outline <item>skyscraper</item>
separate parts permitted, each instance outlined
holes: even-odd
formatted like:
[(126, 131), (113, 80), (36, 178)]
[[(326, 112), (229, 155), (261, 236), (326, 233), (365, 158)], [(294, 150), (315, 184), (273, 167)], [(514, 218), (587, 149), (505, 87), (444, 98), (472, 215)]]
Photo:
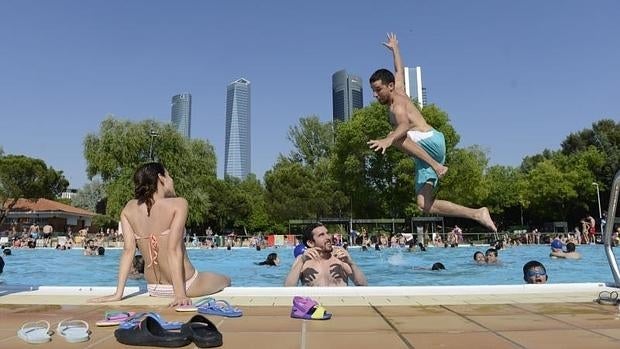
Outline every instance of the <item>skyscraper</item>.
[[(421, 67), (417, 65), (413, 73), (409, 67), (404, 67), (405, 81), (405, 87), (407, 95), (411, 98), (415, 99), (419, 104), (420, 108), (422, 108), (428, 104), (426, 92), (426, 88), (423, 87)], [(412, 77), (412, 73), (416, 74)]]
[(354, 110), (363, 108), (363, 95), (362, 80), (357, 76), (347, 74), (346, 70), (340, 70), (332, 75), (333, 114), (333, 121), (346, 121), (350, 118)]
[(191, 93), (182, 93), (172, 97), (171, 118), (172, 123), (181, 135), (182, 134), (186, 138), (190, 139), (191, 125)]
[(227, 88), (226, 111), (226, 129), (225, 152), (225, 167), (224, 174), (243, 179), (251, 172), (251, 159), (250, 106), (250, 81), (241, 78), (229, 84)]

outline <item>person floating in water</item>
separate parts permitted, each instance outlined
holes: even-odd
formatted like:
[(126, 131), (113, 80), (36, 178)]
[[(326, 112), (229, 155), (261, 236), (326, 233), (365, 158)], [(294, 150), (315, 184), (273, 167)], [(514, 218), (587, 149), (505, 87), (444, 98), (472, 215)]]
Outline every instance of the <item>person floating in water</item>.
[(270, 253), (264, 261), (255, 264), (259, 265), (276, 266), (278, 266), (280, 262), (278, 255), (276, 254), (278, 253)]
[(390, 123), (396, 128), (383, 139), (369, 140), (370, 149), (384, 153), (392, 144), (415, 158), (416, 179), (415, 188), (418, 206), (426, 213), (467, 218), (474, 220), (493, 232), (498, 231), (490, 216), (488, 209), (484, 207), (477, 209), (468, 208), (448, 201), (435, 199), (433, 191), (438, 184), (439, 179), (443, 177), (448, 170), (443, 164), (445, 160), (446, 151), (444, 135), (429, 125), (411, 99), (406, 95), (404, 81), (404, 70), (397, 39), (395, 34), (388, 34), (388, 41), (383, 43), (393, 54), (395, 69), (395, 75), (386, 69), (379, 69), (369, 78), (374, 97), (383, 105), (389, 106)]
[(121, 213), (121, 225), (123, 234), (124, 246), (120, 262), (117, 288), (115, 294), (89, 300), (93, 302), (105, 302), (121, 300), (137, 246), (141, 251), (148, 252), (143, 254), (145, 265), (144, 276), (147, 282), (147, 289), (151, 296), (172, 298), (170, 306), (191, 305), (191, 297), (198, 297), (215, 293), (230, 285), (230, 279), (226, 276), (209, 272), (198, 272), (189, 259), (185, 248), (183, 235), (188, 214), (188, 203), (183, 197), (176, 197), (173, 180), (163, 165), (152, 161), (139, 167), (134, 174), (134, 199), (128, 202)]

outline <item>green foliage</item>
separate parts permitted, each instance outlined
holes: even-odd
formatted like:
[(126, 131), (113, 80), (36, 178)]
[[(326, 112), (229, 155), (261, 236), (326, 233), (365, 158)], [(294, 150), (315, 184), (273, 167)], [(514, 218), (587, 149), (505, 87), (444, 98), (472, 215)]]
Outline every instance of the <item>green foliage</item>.
[(93, 216), (92, 221), (92, 228), (97, 231), (101, 229), (105, 230), (109, 228), (119, 229), (118, 228), (119, 221), (114, 219), (115, 218), (105, 215), (98, 215), (100, 214)]
[[(159, 123), (153, 120), (137, 122), (119, 120), (109, 116), (102, 123), (98, 134), (88, 134), (84, 142), (85, 148), (84, 152), (87, 163), (87, 173), (90, 178), (98, 174), (102, 179), (107, 197), (107, 214), (117, 220), (126, 202), (133, 197), (133, 173), (138, 166), (150, 160), (151, 144), (154, 159), (164, 164), (175, 181), (175, 188), (178, 195), (187, 198), (190, 208), (188, 219), (189, 225), (202, 223), (211, 205), (208, 191), (216, 179), (216, 160), (213, 148), (209, 143), (201, 140), (187, 140), (176, 131), (172, 125)], [(151, 131), (156, 133), (157, 137), (151, 137)]]
[(334, 130), (331, 122), (322, 123), (317, 116), (312, 116), (299, 119), (299, 125), (289, 127), (288, 138), (292, 143), (295, 149), (291, 151), (290, 158), (294, 160), (310, 166), (315, 166), (321, 159), (329, 157), (334, 141)]
[(105, 193), (103, 183), (97, 179), (93, 179), (90, 183), (86, 183), (71, 199), (71, 205), (88, 210), (92, 212), (96, 212), (96, 205), (105, 197)]
[(488, 195), (489, 191), (485, 181), (484, 174), (488, 161), (486, 153), (476, 146), (466, 148), (462, 149), (456, 148), (450, 154), (449, 170), (446, 176), (441, 180), (437, 194), (438, 198), (454, 202), (469, 207), (479, 207)]
[(48, 168), (46, 164), (43, 160), (32, 158), (21, 155), (6, 155), (0, 157), (0, 202), (4, 204), (8, 200), (10, 200), (7, 205), (8, 209), (4, 210), (0, 213), (0, 224), (6, 216), (6, 215), (15, 204), (19, 198), (33, 200), (41, 198), (54, 199), (60, 195), (68, 187), (69, 183), (63, 175), (62, 171), (57, 171), (50, 167)]

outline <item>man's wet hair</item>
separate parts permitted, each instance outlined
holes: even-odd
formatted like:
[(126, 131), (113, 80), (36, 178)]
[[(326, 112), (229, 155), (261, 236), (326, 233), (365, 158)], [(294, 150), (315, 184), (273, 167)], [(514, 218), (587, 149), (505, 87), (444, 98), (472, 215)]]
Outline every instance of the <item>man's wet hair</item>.
[(395, 78), (393, 74), (393, 73), (386, 69), (379, 69), (372, 74), (369, 80), (370, 84), (380, 80), (384, 85), (388, 85), (389, 83), (393, 83), (395, 82)]
[(314, 241), (313, 236), (313, 230), (318, 227), (324, 226), (322, 223), (318, 222), (309, 225), (303, 230), (302, 237), (302, 243), (307, 247), (311, 247), (306, 243), (309, 241)]
[(566, 244), (566, 252), (574, 252), (576, 251), (576, 247), (574, 243), (570, 242)]

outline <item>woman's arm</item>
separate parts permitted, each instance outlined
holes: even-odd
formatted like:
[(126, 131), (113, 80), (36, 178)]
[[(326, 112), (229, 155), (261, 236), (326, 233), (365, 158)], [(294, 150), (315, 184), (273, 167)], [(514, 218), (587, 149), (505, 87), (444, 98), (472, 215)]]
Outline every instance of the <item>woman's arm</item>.
[(188, 206), (187, 201), (183, 198), (175, 198), (173, 204), (174, 214), (171, 226), (170, 235), (168, 241), (168, 264), (170, 268), (171, 275), (170, 276), (174, 291), (175, 297), (169, 306), (179, 306), (191, 304), (191, 299), (187, 297), (185, 286), (184, 261), (184, 240), (183, 238), (188, 211)]
[(93, 302), (97, 303), (102, 302), (118, 301), (122, 299), (126, 282), (132, 263), (136, 248), (136, 244), (133, 230), (125, 214), (125, 209), (121, 214), (121, 224), (123, 232), (124, 246), (120, 261), (117, 288), (115, 294), (103, 297), (88, 300), (88, 302)]

